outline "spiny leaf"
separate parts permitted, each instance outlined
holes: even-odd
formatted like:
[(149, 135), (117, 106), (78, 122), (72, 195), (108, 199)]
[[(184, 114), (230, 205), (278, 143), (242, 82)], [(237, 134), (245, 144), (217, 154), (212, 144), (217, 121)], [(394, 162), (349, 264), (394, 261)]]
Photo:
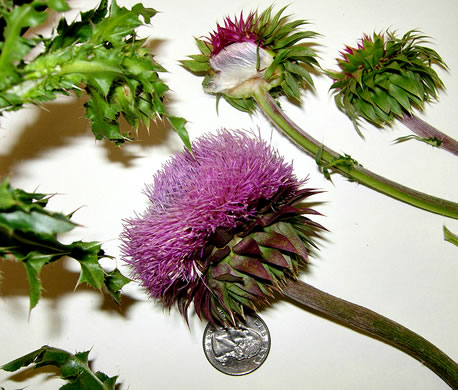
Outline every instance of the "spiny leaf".
[(36, 306), (41, 294), (42, 287), (39, 275), (43, 267), (66, 256), (73, 258), (78, 261), (81, 267), (81, 275), (78, 283), (84, 282), (98, 289), (105, 285), (108, 291), (116, 301), (119, 301), (120, 290), (129, 281), (116, 269), (108, 273), (104, 271), (99, 262), (100, 258), (107, 257), (104, 253), (99, 242), (88, 242), (78, 241), (68, 244), (62, 244), (57, 237), (58, 233), (66, 232), (78, 225), (70, 221), (70, 217), (59, 213), (51, 212), (45, 208), (47, 204), (47, 195), (36, 193), (28, 193), (22, 190), (12, 188), (6, 180), (0, 183), (0, 260), (12, 260), (23, 263), (28, 277), (30, 289), (30, 308)]
[(400, 75), (395, 74), (391, 76), (390, 77), (390, 81), (394, 84), (401, 88), (402, 88), (408, 92), (421, 98), (423, 97), (420, 89), (415, 81), (407, 77), (404, 77)]
[(44, 255), (40, 253), (35, 252), (31, 252), (23, 261), (26, 271), (29, 284), (30, 309), (34, 308), (37, 304), (41, 295), (42, 286), (40, 280), (39, 275), (43, 266), (48, 263), (51, 262), (54, 257), (53, 255)]
[[(133, 139), (129, 134), (122, 134), (120, 128), (120, 119), (122, 115), (137, 130), (139, 121), (147, 125), (157, 116), (166, 116), (167, 112), (162, 103), (164, 91), (169, 88), (158, 88), (159, 77), (157, 72), (166, 71), (154, 59), (149, 49), (144, 46), (144, 40), (136, 39), (136, 28), (151, 19), (156, 13), (155, 9), (145, 7), (140, 3), (133, 6), (131, 10), (120, 6), (113, 0), (109, 9), (107, 1), (102, 1), (97, 9), (81, 13), (81, 20), (68, 24), (63, 18), (59, 23), (55, 34), (50, 38), (39, 37), (32, 39), (22, 37), (21, 32), (23, 28), (38, 25), (46, 20), (47, 16), (43, 1), (32, 1), (32, 3), (14, 7), (4, 15), (7, 25), (4, 32), (5, 39), (0, 56), (0, 70), (3, 76), (0, 80), (0, 111), (21, 109), (27, 103), (37, 104), (41, 102), (54, 100), (58, 95), (67, 95), (72, 91), (79, 96), (84, 87), (90, 98), (85, 105), (87, 111), (86, 116), (91, 122), (93, 132), (97, 139), (105, 138), (119, 145)], [(130, 104), (120, 104), (119, 85), (128, 85), (130, 89), (128, 99)], [(54, 0), (45, 4), (59, 12), (67, 8), (66, 1)], [(186, 139), (187, 134), (184, 126), (177, 126), (174, 130), (179, 129), (181, 139)], [(29, 58), (24, 57), (33, 47), (37, 53)]]
[(97, 254), (87, 254), (80, 258), (79, 261), (81, 268), (81, 273), (78, 281), (78, 285), (82, 283), (86, 283), (91, 286), (97, 289), (101, 289), (104, 283), (105, 279), (105, 273), (103, 269), (99, 263)]
[(130, 279), (126, 277), (116, 268), (112, 271), (106, 272), (104, 276), (104, 282), (107, 290), (116, 302), (120, 304), (121, 295), (121, 291), (123, 287), (131, 281)]
[(73, 354), (64, 350), (45, 345), (40, 348), (1, 366), (1, 369), (8, 372), (13, 372), (33, 364), (35, 368), (49, 366), (55, 366), (60, 370), (62, 379), (67, 380), (69, 383), (59, 388), (62, 390), (85, 390), (89, 389), (94, 390), (115, 390), (117, 376), (109, 377), (105, 374), (101, 372), (94, 373), (90, 368), (88, 362), (89, 351), (83, 352)]

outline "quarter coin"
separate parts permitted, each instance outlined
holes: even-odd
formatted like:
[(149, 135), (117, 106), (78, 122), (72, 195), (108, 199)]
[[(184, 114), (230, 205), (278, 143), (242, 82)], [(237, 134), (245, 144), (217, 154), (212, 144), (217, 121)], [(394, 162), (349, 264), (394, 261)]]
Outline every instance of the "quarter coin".
[(225, 374), (238, 376), (247, 374), (252, 372), (261, 366), (267, 357), (270, 350), (271, 341), (269, 331), (264, 321), (256, 314), (246, 315), (246, 321), (237, 325), (236, 327), (214, 327), (210, 322), (206, 327), (203, 337), (203, 348), (208, 361), (218, 370)]

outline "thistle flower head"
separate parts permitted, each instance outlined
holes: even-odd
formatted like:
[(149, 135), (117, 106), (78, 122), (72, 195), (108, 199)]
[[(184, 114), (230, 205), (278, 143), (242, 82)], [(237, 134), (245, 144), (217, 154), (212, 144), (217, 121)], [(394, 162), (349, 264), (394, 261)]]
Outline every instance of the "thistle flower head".
[(331, 87), (335, 94), (335, 101), (339, 109), (349, 116), (358, 132), (360, 117), (376, 126), (390, 125), (396, 118), (400, 118), (406, 113), (411, 114), (414, 108), (422, 111), (425, 103), (437, 98), (438, 90), (444, 87), (443, 83), (432, 67), (434, 64), (446, 69), (446, 65), (437, 52), (423, 44), (427, 42), (427, 36), (421, 35), (417, 30), (411, 30), (399, 38), (394, 32), (375, 33), (371, 36), (365, 34), (356, 47), (345, 46), (342, 57), (337, 60), (340, 71), (327, 71), (327, 75), (335, 81)]
[(315, 52), (311, 49), (300, 44), (301, 40), (317, 37), (317, 33), (310, 31), (302, 31), (298, 28), (308, 22), (301, 20), (288, 22), (288, 17), (283, 15), (284, 8), (272, 16), (272, 6), (259, 14), (257, 11), (250, 12), (247, 17), (241, 14), (233, 19), (225, 18), (224, 25), (218, 25), (208, 38), (196, 41), (201, 53), (197, 55), (190, 55), (190, 59), (181, 61), (184, 66), (194, 72), (201, 73), (206, 76), (203, 82), (204, 90), (209, 93), (222, 95), (227, 101), (237, 108), (246, 111), (250, 111), (254, 108), (253, 97), (257, 91), (268, 91), (275, 96), (283, 94), (293, 99), (300, 100), (301, 88), (313, 87), (313, 81), (307, 69), (318, 65)]
[(319, 226), (301, 214), (316, 213), (303, 206), (299, 201), (317, 191), (301, 188), (304, 182), (297, 180), (290, 165), (264, 141), (245, 132), (221, 130), (215, 135), (204, 136), (193, 144), (193, 156), (187, 150), (171, 159), (155, 176), (152, 184), (145, 189), (150, 204), (144, 213), (126, 221), (122, 235), (122, 248), (124, 260), (131, 266), (133, 275), (152, 297), (160, 299), (164, 305), (169, 307), (176, 303), (184, 316), (192, 301), (197, 314), (213, 322), (226, 323), (233, 322), (243, 315), (244, 305), (253, 309), (267, 301), (272, 292), (279, 289), (284, 278), (297, 276), (299, 262), (307, 260), (307, 252)]

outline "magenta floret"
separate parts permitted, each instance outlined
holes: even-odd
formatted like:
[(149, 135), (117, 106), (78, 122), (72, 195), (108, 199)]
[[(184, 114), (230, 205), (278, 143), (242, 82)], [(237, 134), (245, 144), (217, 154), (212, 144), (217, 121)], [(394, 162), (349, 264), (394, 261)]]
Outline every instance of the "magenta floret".
[(251, 12), (245, 20), (241, 12), (239, 19), (235, 18), (233, 22), (229, 17), (225, 18), (224, 26), (217, 25), (217, 30), (210, 34), (209, 42), (212, 46), (212, 56), (217, 54), (226, 47), (233, 43), (248, 42), (258, 43), (259, 38), (258, 34), (253, 31), (256, 24), (255, 12)]

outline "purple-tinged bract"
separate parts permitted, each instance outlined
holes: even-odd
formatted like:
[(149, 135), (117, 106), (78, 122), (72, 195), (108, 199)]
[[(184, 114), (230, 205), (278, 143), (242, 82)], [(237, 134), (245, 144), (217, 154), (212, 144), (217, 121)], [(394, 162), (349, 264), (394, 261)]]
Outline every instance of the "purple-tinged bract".
[[(220, 130), (217, 134), (202, 137), (193, 144), (193, 155), (186, 150), (172, 158), (154, 177), (153, 184), (147, 187), (145, 192), (149, 200), (149, 206), (143, 214), (126, 221), (122, 236), (124, 260), (132, 267), (133, 275), (146, 289), (152, 297), (158, 298), (167, 306), (177, 303), (184, 315), (190, 303), (194, 301), (197, 313), (214, 322), (232, 322), (238, 313), (243, 315), (240, 305), (251, 306), (245, 302), (247, 294), (259, 294), (263, 291), (257, 284), (257, 279), (265, 281), (268, 291), (278, 285), (277, 279), (267, 275), (271, 270), (262, 266), (258, 259), (273, 253), (271, 262), (278, 262), (280, 272), (284, 268), (294, 274), (296, 261), (281, 258), (284, 249), (289, 257), (306, 256), (304, 245), (294, 242), (287, 242), (289, 233), (269, 231), (283, 219), (294, 217), (296, 222), (303, 210), (295, 209), (289, 205), (315, 191), (300, 189), (303, 182), (297, 180), (293, 173), (293, 168), (267, 143), (247, 132)], [(218, 284), (231, 281), (238, 293), (235, 299), (238, 307), (234, 309), (234, 298), (219, 296), (220, 289), (232, 290)], [(256, 242), (249, 248), (251, 238), (268, 249), (257, 248)], [(250, 250), (256, 258), (250, 261)], [(297, 240), (297, 234), (293, 235), (292, 241)]]

